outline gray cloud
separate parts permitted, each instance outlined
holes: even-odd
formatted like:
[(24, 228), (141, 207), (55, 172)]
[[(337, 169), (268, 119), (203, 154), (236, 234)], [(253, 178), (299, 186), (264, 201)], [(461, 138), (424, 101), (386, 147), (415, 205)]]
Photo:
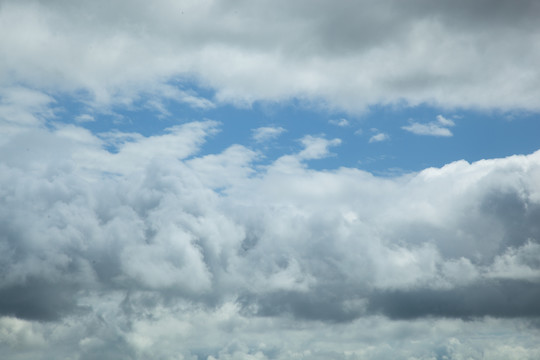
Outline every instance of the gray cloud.
[(497, 280), (495, 281), (484, 281), (463, 287), (459, 287), (449, 290), (423, 289), (416, 289), (405, 291), (390, 291), (375, 293), (369, 299), (369, 311), (379, 312), (395, 319), (408, 319), (428, 316), (433, 317), (448, 317), (468, 319), (485, 316), (502, 317), (512, 317), (535, 318), (540, 316), (540, 307), (537, 300), (540, 295), (540, 287), (538, 282), (533, 282), (510, 280)]
[[(391, 0), (374, 2), (299, 1), (292, 4), (285, 1), (252, 3), (243, 1), (227, 2), (211, 1), (178, 3), (162, 0), (148, 4), (141, 2), (81, 2), (74, 6), (65, 2), (5, 1), (1, 10), (2, 54), (0, 80), (3, 87), (24, 83), (46, 91), (77, 91), (88, 94), (86, 100), (94, 104), (127, 104), (139, 100), (144, 93), (152, 98), (149, 104), (167, 113), (159, 99), (171, 99), (207, 109), (220, 102), (246, 105), (256, 101), (278, 101), (296, 98), (354, 112), (365, 110), (369, 105), (406, 102), (412, 105), (427, 103), (448, 107), (495, 108), (506, 110), (518, 108), (537, 110), (538, 49), (529, 45), (536, 43), (539, 31), (536, 19), (540, 10), (535, 1), (522, 1), (512, 5), (505, 1), (458, 2), (452, 1), (433, 2), (422, 0), (406, 3)], [(207, 99), (177, 87), (180, 79), (186, 79), (216, 90), (215, 99)]]
[[(166, 102), (179, 101), (201, 110), (225, 103), (244, 105), (257, 101), (281, 101), (293, 98), (355, 112), (374, 104), (401, 103), (481, 108), (538, 109), (537, 63), (538, 7), (536, 2), (397, 1), (363, 2), (297, 1), (126, 2), (4, 1), (0, 7), (0, 227), (0, 351), (6, 359), (65, 358), (135, 359), (179, 357), (185, 359), (422, 359), (443, 358), (537, 359), (540, 275), (540, 153), (469, 163), (462, 161), (393, 178), (380, 178), (354, 168), (314, 171), (306, 162), (328, 156), (341, 140), (308, 135), (298, 140), (303, 148), (261, 167), (258, 152), (237, 143), (221, 152), (199, 155), (206, 139), (220, 130), (217, 121), (201, 121), (175, 126), (156, 136), (117, 132), (94, 134), (77, 125), (54, 124), (54, 94), (77, 94), (91, 116), (147, 99), (146, 107), (167, 115)], [(184, 80), (216, 91), (210, 100), (184, 88)], [(441, 117), (434, 126), (448, 130), (451, 122)]]
[(41, 320), (48, 321), (58, 320), (65, 315), (74, 313), (76, 311), (83, 312), (88, 309), (77, 307), (77, 293), (80, 288), (80, 284), (70, 284), (66, 281), (62, 283), (52, 283), (49, 279), (29, 278), (23, 282), (3, 287), (0, 290), (0, 315), (14, 316), (23, 319)]
[[(237, 144), (217, 155), (194, 156), (206, 136), (216, 131), (216, 122), (184, 124), (156, 137), (131, 136), (115, 138), (117, 153), (103, 151), (106, 142), (74, 126), (38, 130), (21, 127), (0, 149), (6, 161), (2, 165), (2, 216), (1, 260), (2, 270), (0, 313), (22, 319), (60, 321), (98, 311), (94, 296), (110, 296), (112, 303), (122, 304), (121, 317), (129, 318), (142, 311), (170, 309), (187, 300), (209, 310), (237, 300), (239, 316), (279, 318), (283, 317), (337, 323), (350, 323), (379, 313), (394, 318), (431, 317), (538, 317), (538, 310), (533, 300), (538, 297), (540, 220), (538, 153), (470, 164), (462, 161), (393, 179), (382, 179), (352, 168), (320, 173), (305, 167), (304, 160), (324, 156), (337, 141), (313, 137), (303, 138), (304, 150), (282, 157), (261, 170), (252, 163), (257, 154)], [(42, 144), (48, 144), (34, 157), (21, 156)], [(497, 295), (520, 293), (520, 297), (508, 299)]]

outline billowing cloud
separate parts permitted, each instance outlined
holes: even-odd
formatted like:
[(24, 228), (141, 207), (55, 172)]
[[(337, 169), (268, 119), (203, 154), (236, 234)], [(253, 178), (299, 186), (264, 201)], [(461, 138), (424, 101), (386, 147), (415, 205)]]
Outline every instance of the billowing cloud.
[[(525, 319), (539, 318), (540, 265), (536, 259), (540, 248), (540, 153), (471, 163), (461, 161), (396, 178), (379, 178), (357, 169), (343, 168), (331, 171), (312, 171), (304, 161), (325, 157), (340, 141), (311, 136), (300, 139), (304, 149), (282, 157), (263, 167), (257, 165), (257, 152), (236, 144), (218, 154), (196, 155), (207, 137), (217, 131), (218, 122), (190, 122), (170, 129), (167, 133), (149, 137), (133, 134), (97, 137), (77, 126), (29, 127), (22, 123), (0, 146), (1, 221), (0, 346), (9, 354), (35, 354), (46, 346), (87, 357), (99, 354), (103, 358), (143, 358), (153, 354), (179, 353), (188, 358), (290, 358), (310, 349), (314, 358), (347, 358), (345, 353), (384, 359), (384, 349), (395, 346), (399, 354), (475, 353), (492, 347), (468, 342), (465, 331), (472, 322), (479, 332), (506, 329), (509, 321), (527, 327)], [(530, 327), (526, 336), (508, 333), (518, 348), (498, 349), (504, 352), (523, 351), (523, 358), (534, 358), (540, 349), (533, 340), (538, 329)], [(397, 344), (405, 328), (418, 339), (429, 333), (431, 338), (421, 349)], [(356, 334), (354, 341), (336, 338), (332, 346), (322, 344), (328, 333), (325, 323), (343, 333)], [(373, 342), (373, 331), (365, 332), (365, 328), (378, 329), (377, 341), (385, 341), (385, 346), (367, 349), (361, 344)], [(223, 342), (223, 333), (233, 334), (237, 342)], [(285, 343), (281, 329), (303, 328), (302, 332), (287, 331)], [(433, 320), (436, 324), (436, 346), (433, 342)], [(401, 319), (413, 319), (419, 322), (401, 323)], [(114, 145), (113, 153), (104, 149)]]
[[(37, 89), (69, 92), (76, 91), (87, 101), (97, 104), (129, 104), (144, 95), (173, 98), (200, 108), (212, 107), (215, 101), (247, 105), (255, 101), (278, 101), (296, 98), (350, 111), (363, 111), (368, 105), (406, 102), (412, 105), (426, 103), (450, 107), (458, 107), (538, 110), (538, 66), (540, 51), (535, 45), (540, 34), (537, 20), (540, 10), (536, 1), (527, 0), (511, 4), (483, 0), (478, 2), (416, 0), (405, 4), (396, 0), (343, 2), (327, 1), (295, 1), (224, 2), (215, 0), (178, 2), (163, 0), (151, 2), (116, 1), (114, 5), (104, 1), (77, 2), (76, 6), (62, 1), (26, 1), (4, 1), (0, 10), (0, 82), (2, 86), (28, 84)], [(185, 81), (215, 90), (214, 99), (183, 91)]]
[[(300, 127), (286, 126), (297, 142), (276, 157), (265, 158), (263, 143), (284, 133), (284, 127), (250, 125), (254, 149), (238, 140), (214, 148), (209, 143), (228, 117), (205, 121), (202, 113), (226, 104), (247, 109), (256, 102), (293, 102), (294, 106), (338, 110), (336, 118), (390, 104), (401, 106), (426, 104), (448, 108), (538, 110), (540, 48), (534, 46), (540, 34), (538, 2), (465, 1), (389, 0), (375, 2), (297, 1), (108, 1), (76, 2), (28, 0), (5, 0), (0, 4), (0, 353), (4, 359), (179, 359), (202, 360), (261, 359), (539, 359), (540, 326), (540, 152), (474, 162), (459, 161), (413, 173), (382, 177), (349, 166), (317, 171), (313, 164), (326, 161), (347, 138), (316, 130), (298, 135)], [(172, 119), (176, 101), (189, 110), (156, 131), (104, 126), (118, 111), (144, 109), (139, 115), (152, 122), (147, 110)], [(422, 135), (450, 136), (453, 121), (440, 115), (432, 122), (412, 122), (403, 129)], [(390, 139), (388, 133), (372, 128), (369, 143)], [(342, 118), (333, 125), (346, 126)]]

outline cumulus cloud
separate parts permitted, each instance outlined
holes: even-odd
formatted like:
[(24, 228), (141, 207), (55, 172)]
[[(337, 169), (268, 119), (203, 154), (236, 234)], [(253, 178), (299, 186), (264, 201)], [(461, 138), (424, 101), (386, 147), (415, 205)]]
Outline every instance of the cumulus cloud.
[[(540, 243), (540, 153), (471, 163), (462, 161), (395, 178), (379, 178), (357, 169), (343, 168), (331, 171), (314, 171), (304, 162), (328, 156), (340, 140), (309, 136), (300, 139), (304, 149), (284, 156), (263, 167), (257, 166), (257, 153), (237, 143), (218, 154), (197, 155), (206, 138), (217, 131), (218, 122), (192, 122), (169, 129), (165, 134), (148, 137), (129, 133), (98, 137), (74, 125), (29, 128), (23, 124), (0, 145), (0, 186), (0, 237), (2, 277), (0, 284), (0, 346), (8, 354), (35, 354), (47, 346), (85, 358), (99, 353), (102, 358), (144, 358), (152, 354), (179, 353), (188, 358), (290, 358), (310, 349), (312, 358), (346, 358), (346, 353), (383, 359), (389, 346), (402, 355), (435, 354), (443, 348), (462, 354), (488, 348), (485, 343), (464, 345), (468, 338), (463, 332), (473, 324), (477, 331), (492, 331), (493, 324), (483, 318), (494, 318), (499, 329), (539, 316), (540, 266), (535, 256)], [(529, 359), (539, 352), (533, 327), (527, 335), (507, 334)], [(399, 345), (405, 328), (417, 339), (429, 334), (421, 348)], [(346, 336), (331, 335), (335, 346), (322, 346), (330, 325)], [(374, 330), (383, 346), (367, 350), (361, 344), (373, 342)], [(300, 328), (311, 340), (291, 330), (284, 343), (282, 328)], [(234, 335), (238, 343), (223, 342), (223, 332)], [(436, 325), (437, 345), (433, 345), (433, 320)], [(114, 141), (115, 152), (106, 151), (110, 141)], [(419, 322), (401, 323), (401, 319), (413, 318)], [(455, 336), (460, 345), (444, 341)]]
[(411, 120), (410, 125), (401, 127), (403, 129), (417, 135), (436, 136), (445, 137), (449, 137), (454, 136), (449, 128), (452, 127), (456, 124), (451, 120), (446, 118), (439, 114), (436, 121), (431, 122), (424, 124), (412, 121)]
[(328, 140), (324, 138), (320, 137), (316, 137), (308, 135), (300, 140), (304, 148), (299, 154), (298, 152), (298, 158), (303, 159), (319, 159), (330, 155), (329, 148), (333, 146), (337, 146), (341, 144), (341, 140), (336, 138), (337, 139)]
[(0, 82), (5, 86), (24, 83), (40, 90), (77, 91), (94, 104), (130, 104), (144, 94), (161, 97), (186, 80), (216, 91), (213, 99), (194, 93), (179, 93), (178, 99), (200, 108), (212, 107), (215, 101), (247, 105), (255, 101), (280, 101), (295, 97), (350, 111), (362, 111), (373, 104), (406, 102), (412, 105), (426, 103), (450, 107), (521, 109), (537, 110), (539, 50), (534, 46), (540, 33), (536, 20), (540, 11), (536, 1), (522, 1), (509, 7), (505, 2), (468, 2), (416, 0), (406, 5), (394, 0), (371, 2), (300, 1), (292, 4), (286, 1), (268, 1), (256, 2), (188, 1), (181, 4), (168, 0), (159, 0), (150, 4), (130, 1), (79, 3), (75, 6), (59, 1), (4, 1), (0, 13), (0, 47), (3, 51), (0, 62)]
[[(258, 161), (264, 154), (237, 143), (218, 151), (205, 151), (206, 142), (219, 131), (220, 123), (212, 120), (181, 122), (153, 135), (111, 130), (96, 134), (84, 128), (94, 117), (136, 104), (169, 115), (168, 102), (183, 102), (199, 112), (226, 103), (246, 107), (257, 101), (286, 101), (293, 98), (327, 108), (361, 113), (374, 104), (432, 104), (449, 107), (538, 109), (538, 48), (532, 47), (539, 35), (537, 2), (445, 1), (435, 3), (425, 0), (340, 3), (333, 1), (193, 1), (115, 2), (5, 1), (0, 6), (0, 331), (0, 351), (6, 359), (64, 358), (91, 359), (179, 358), (184, 359), (423, 359), (442, 358), (539, 359), (540, 231), (540, 152), (472, 163), (462, 161), (399, 176), (381, 178), (355, 168), (314, 170), (311, 162), (329, 157), (342, 140), (314, 134), (298, 137), (299, 148), (263, 165)], [(56, 98), (68, 94), (85, 108), (72, 124), (57, 122)], [(453, 121), (440, 115), (435, 122), (411, 123), (406, 130), (425, 135), (450, 136)], [(253, 130), (254, 142), (269, 141), (286, 131), (280, 127), (264, 127)], [(388, 140), (388, 135), (373, 129), (369, 142)]]

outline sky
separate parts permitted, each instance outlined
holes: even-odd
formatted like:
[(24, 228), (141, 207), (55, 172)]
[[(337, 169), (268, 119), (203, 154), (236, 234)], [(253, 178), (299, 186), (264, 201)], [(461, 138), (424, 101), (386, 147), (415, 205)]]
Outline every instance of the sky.
[(372, 359), (440, 360), (540, 358), (540, 27), (540, 3), (532, 0), (427, 1), (271, 0), (126, 1), (0, 0), (0, 351), (3, 359), (161, 359), (165, 360)]

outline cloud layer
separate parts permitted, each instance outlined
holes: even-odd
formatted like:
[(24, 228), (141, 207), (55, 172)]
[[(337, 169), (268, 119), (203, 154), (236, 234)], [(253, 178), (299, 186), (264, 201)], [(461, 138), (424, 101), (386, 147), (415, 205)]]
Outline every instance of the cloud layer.
[[(271, 143), (290, 128), (254, 123), (249, 145), (231, 142), (222, 151), (207, 150), (221, 123), (200, 116), (151, 135), (116, 130), (88, 131), (115, 117), (118, 109), (146, 108), (167, 116), (174, 101), (202, 112), (226, 104), (247, 108), (255, 102), (285, 102), (357, 113), (383, 105), (412, 106), (425, 103), (441, 108), (539, 110), (539, 6), (537, 1), (396, 1), (212, 1), (67, 1), (0, 0), (0, 334), (0, 352), (6, 359), (187, 359), (191, 360), (278, 359), (539, 359), (540, 275), (540, 152), (472, 163), (461, 161), (395, 177), (378, 177), (355, 168), (342, 167), (330, 171), (314, 170), (313, 163), (334, 155), (332, 150), (347, 143), (339, 137), (353, 121), (333, 116), (333, 135), (287, 132), (301, 148), (270, 159)], [(453, 121), (440, 116), (434, 122), (412, 122), (403, 129), (419, 135), (452, 136)], [(389, 140), (389, 135), (372, 127), (369, 142)]]
[[(536, 20), (540, 12), (538, 2), (530, 0), (510, 4), (504, 1), (439, 1), (415, 0), (406, 4), (393, 0), (373, 2), (297, 1), (220, 2), (211, 0), (178, 2), (161, 0), (150, 3), (139, 1), (108, 1), (77, 2), (25, 0), (21, 1), (3, 1), (0, 10), (0, 83), (4, 85), (29, 84), (36, 88), (58, 92), (78, 92), (85, 101), (96, 104), (128, 104), (145, 96), (177, 100), (202, 108), (212, 107), (214, 101), (245, 105), (257, 101), (282, 101), (293, 97), (307, 102), (350, 111), (361, 111), (374, 104), (427, 103), (444, 107), (460, 107), (538, 110), (540, 51), (537, 46), (540, 30)], [(181, 86), (187, 81), (215, 90), (215, 99), (205, 99)]]
[[(357, 169), (343, 168), (333, 171), (314, 171), (305, 163), (329, 155), (329, 146), (339, 146), (340, 141), (308, 136), (300, 140), (305, 149), (281, 157), (264, 167), (257, 165), (257, 152), (236, 143), (221, 153), (197, 156), (206, 138), (216, 132), (220, 124), (210, 121), (194, 122), (170, 128), (165, 134), (151, 137), (118, 133), (97, 136), (78, 126), (58, 124), (52, 127), (17, 125), (4, 121), (2, 126), (13, 130), (0, 146), (1, 231), (0, 346), (15, 358), (31, 358), (45, 346), (79, 354), (82, 358), (143, 358), (152, 354), (166, 358), (173, 353), (204, 359), (327, 357), (342, 358), (406, 358), (407, 354), (423, 358), (451, 351), (462, 354), (484, 351), (487, 340), (471, 343), (460, 333), (474, 324), (481, 333), (494, 326), (507, 333), (512, 342), (507, 350), (498, 347), (500, 354), (522, 350), (523, 358), (534, 358), (540, 350), (534, 343), (535, 325), (527, 322), (540, 316), (540, 226), (540, 153), (469, 163), (461, 161), (396, 178), (378, 178)], [(400, 345), (400, 329), (433, 336), (438, 345)], [(330, 328), (359, 334), (354, 342), (348, 335), (331, 345), (323, 341)], [(377, 348), (366, 347), (372, 336), (361, 329), (369, 325), (378, 329)], [(236, 342), (222, 341), (223, 334), (235, 334)], [(528, 327), (526, 331), (508, 331), (517, 324)], [(38, 106), (33, 115), (39, 124), (41, 110)], [(291, 341), (282, 343), (284, 327)], [(38, 105), (44, 100), (35, 94), (31, 98)], [(411, 323), (400, 323), (400, 319), (417, 319)]]

